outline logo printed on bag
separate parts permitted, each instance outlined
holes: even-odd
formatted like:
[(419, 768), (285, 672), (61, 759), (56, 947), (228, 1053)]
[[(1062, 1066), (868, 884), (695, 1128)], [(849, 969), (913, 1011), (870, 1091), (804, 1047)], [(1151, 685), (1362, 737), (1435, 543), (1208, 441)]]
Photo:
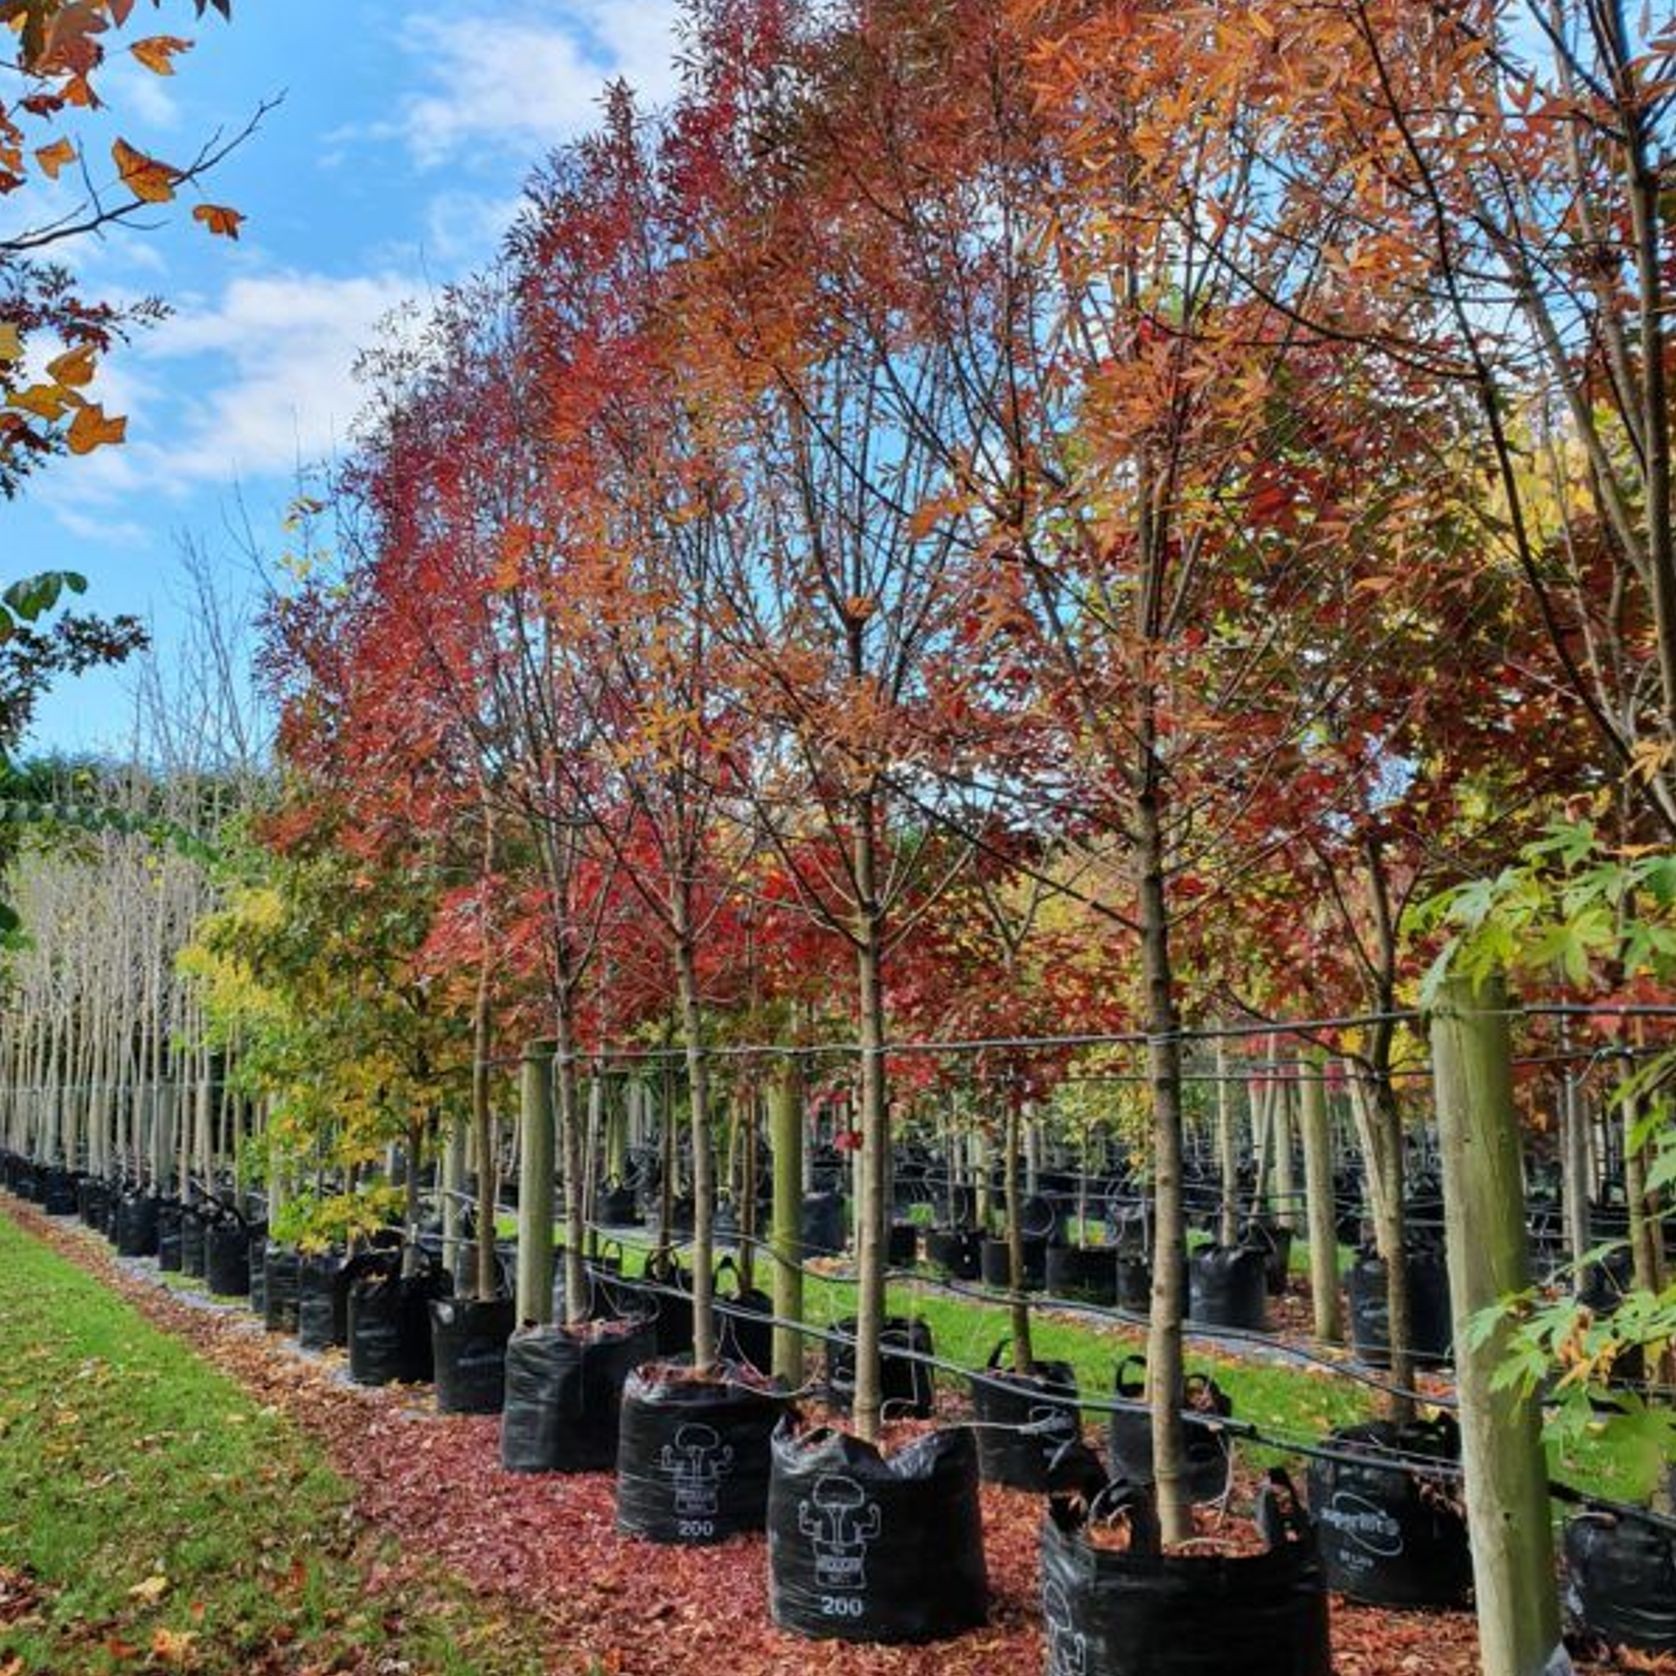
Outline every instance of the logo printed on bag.
[(674, 1510), (678, 1518), (714, 1518), (718, 1511), (720, 1481), (731, 1472), (735, 1452), (731, 1445), (721, 1445), (718, 1433), (711, 1427), (701, 1423), (687, 1423), (678, 1429), (672, 1442), (664, 1445), (660, 1453), (660, 1467), (673, 1480)]
[(1048, 1580), (1043, 1588), (1043, 1614), (1048, 1643), (1048, 1663), (1046, 1676), (1087, 1676), (1087, 1651), (1086, 1636), (1074, 1628), (1069, 1600), (1058, 1581)]
[(1031, 1405), (1027, 1412), (1027, 1424), (1040, 1432), (1043, 1458), (1050, 1461), (1074, 1430), (1072, 1415), (1064, 1408), (1046, 1404)]
[(829, 1591), (865, 1591), (867, 1546), (882, 1532), (882, 1510), (868, 1498), (862, 1486), (845, 1476), (826, 1474), (818, 1478), (809, 1496), (799, 1502), (798, 1523), (800, 1532), (810, 1539), (815, 1561), (815, 1579), (818, 1589)]
[(1338, 1491), (1320, 1516), (1320, 1520), (1355, 1545), (1380, 1558), (1396, 1558), (1404, 1552), (1405, 1544), (1402, 1526), (1391, 1514), (1361, 1496), (1345, 1491)]

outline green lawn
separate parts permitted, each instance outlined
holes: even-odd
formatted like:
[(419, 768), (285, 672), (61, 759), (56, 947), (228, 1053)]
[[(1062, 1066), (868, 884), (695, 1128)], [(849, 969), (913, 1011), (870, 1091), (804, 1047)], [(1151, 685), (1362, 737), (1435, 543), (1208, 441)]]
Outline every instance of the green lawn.
[(355, 1529), (348, 1490), (313, 1443), (277, 1411), (260, 1407), (183, 1345), (154, 1328), (100, 1283), (40, 1245), (0, 1214), (0, 1272), (7, 1280), (0, 1316), (0, 1580), (24, 1571), (43, 1593), (36, 1610), (8, 1624), (0, 1611), (0, 1670), (69, 1676), (172, 1666), (202, 1672), (398, 1669), (421, 1676), (521, 1676), (544, 1668), (535, 1641), (492, 1609), (441, 1578), (369, 1596), (363, 1572), (379, 1555)]

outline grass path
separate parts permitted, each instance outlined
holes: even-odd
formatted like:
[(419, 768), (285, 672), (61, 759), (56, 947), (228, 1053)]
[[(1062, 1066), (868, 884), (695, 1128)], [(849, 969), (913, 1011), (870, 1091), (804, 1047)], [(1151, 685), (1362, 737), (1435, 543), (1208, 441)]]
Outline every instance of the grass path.
[(162, 1669), (261, 1676), (308, 1671), (377, 1676), (517, 1676), (544, 1668), (535, 1637), (440, 1573), (407, 1566), (354, 1515), (350, 1486), (332, 1469), (320, 1445), (275, 1407), (260, 1405), (180, 1342), (154, 1327), (100, 1282), (49, 1250), (0, 1215), (0, 1674), (56, 1676)]

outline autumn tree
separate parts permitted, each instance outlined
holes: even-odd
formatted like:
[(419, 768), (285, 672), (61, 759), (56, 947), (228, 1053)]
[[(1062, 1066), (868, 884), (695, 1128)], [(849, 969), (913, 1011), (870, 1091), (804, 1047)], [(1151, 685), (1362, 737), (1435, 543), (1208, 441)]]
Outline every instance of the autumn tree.
[[(83, 298), (69, 268), (53, 259), (57, 247), (102, 230), (131, 223), (200, 183), (257, 126), (262, 110), (236, 135), (213, 135), (193, 156), (177, 164), (147, 154), (119, 136), (111, 143), (108, 159), (89, 156), (76, 132), (80, 115), (101, 105), (101, 74), (117, 47), (152, 74), (169, 77), (192, 41), (173, 34), (119, 36), (130, 22), (137, 0), (5, 0), (0, 15), (14, 42), (5, 64), (19, 90), (9, 102), (0, 101), (0, 200), (14, 215), (0, 231), (0, 493), (10, 498), (39, 461), (62, 450), (80, 454), (124, 439), (125, 420), (109, 415), (89, 394), (101, 355), (124, 336), (159, 319), (165, 309), (156, 299), (119, 304)], [(213, 234), (236, 238), (243, 216), (226, 206), (199, 201), (192, 215)], [(232, 0), (192, 0), (197, 18), (211, 10), (230, 18)]]

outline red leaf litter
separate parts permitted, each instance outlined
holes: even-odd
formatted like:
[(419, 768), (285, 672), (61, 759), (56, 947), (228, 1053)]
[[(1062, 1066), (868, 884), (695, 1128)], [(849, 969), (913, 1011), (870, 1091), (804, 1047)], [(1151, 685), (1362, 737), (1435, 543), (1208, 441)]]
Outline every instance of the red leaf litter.
[[(607, 1475), (517, 1475), (499, 1468), (498, 1418), (438, 1416), (428, 1391), (363, 1389), (347, 1384), (342, 1355), (307, 1356), (290, 1340), (267, 1335), (246, 1311), (181, 1298), (145, 1272), (115, 1261), (104, 1241), (77, 1227), (61, 1227), (22, 1205), (7, 1212), (62, 1254), (109, 1282), (151, 1322), (188, 1342), (260, 1401), (280, 1406), (319, 1441), (355, 1489), (357, 1514), (380, 1533), (394, 1538), (405, 1565), (440, 1564), (477, 1589), (539, 1617), (549, 1629), (549, 1669), (574, 1676), (600, 1668), (610, 1676), (759, 1676), (817, 1671), (838, 1676), (1020, 1676), (1043, 1669), (1045, 1656), (1037, 1600), (1037, 1544), (1042, 1498), (987, 1486), (981, 1491), (992, 1608), (988, 1627), (930, 1647), (884, 1647), (812, 1642), (774, 1629), (769, 1617), (766, 1540), (759, 1535), (704, 1549), (653, 1545), (622, 1536), (615, 1529), (614, 1479)], [(1476, 1676), (1477, 1635), (1470, 1613), (1391, 1612), (1349, 1605), (1336, 1597), (1331, 1605), (1335, 1676)], [(1636, 1669), (1627, 1663), (1578, 1665), (1580, 1673)]]

